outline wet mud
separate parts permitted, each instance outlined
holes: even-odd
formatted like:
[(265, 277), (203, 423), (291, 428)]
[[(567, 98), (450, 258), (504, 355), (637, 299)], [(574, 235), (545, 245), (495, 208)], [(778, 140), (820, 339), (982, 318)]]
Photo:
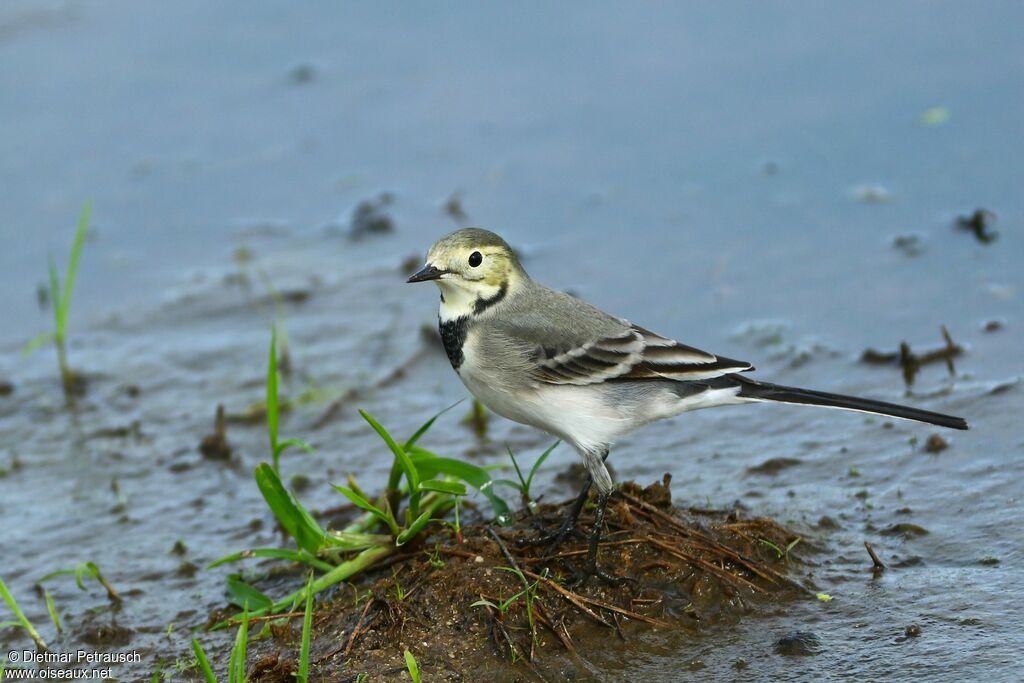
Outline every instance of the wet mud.
[[(556, 527), (569, 505), (540, 505), (531, 516), (521, 514), (510, 528), (474, 525), (429, 536), (357, 582), (335, 591), (335, 597), (316, 604), (311, 641), (311, 679), (389, 681), (407, 669), (402, 652), (412, 651), (425, 680), (462, 681), (568, 680), (603, 681), (602, 662), (609, 638), (622, 648), (645, 647), (640, 639), (671, 631), (694, 635), (760, 612), (782, 608), (788, 601), (817, 599), (808, 579), (810, 542), (785, 555), (778, 552), (800, 538), (766, 518), (747, 518), (739, 511), (688, 511), (672, 507), (668, 478), (645, 488), (627, 481), (613, 497), (599, 559), (612, 575), (630, 579), (619, 587), (579, 574), (587, 551), (585, 541), (567, 542), (547, 555), (529, 544), (543, 529)], [(291, 682), (297, 667), (302, 616), (270, 621), (268, 641), (256, 644), (251, 680)], [(581, 517), (581, 530), (592, 528), (592, 514)]]

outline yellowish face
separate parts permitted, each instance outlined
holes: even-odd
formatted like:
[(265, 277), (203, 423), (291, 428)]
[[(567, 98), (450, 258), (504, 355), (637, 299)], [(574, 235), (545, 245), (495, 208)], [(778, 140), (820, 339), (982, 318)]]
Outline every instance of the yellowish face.
[(468, 289), (480, 289), (479, 284), (489, 287), (500, 287), (504, 284), (509, 285), (518, 270), (514, 256), (504, 246), (482, 246), (454, 244), (446, 244), (442, 241), (434, 245), (428, 253), (427, 263), (442, 271), (438, 279), (456, 286), (463, 286)]
[(481, 305), (491, 301), (498, 302), (507, 294), (515, 291), (527, 279), (514, 252), (497, 234), (477, 228), (466, 228), (445, 236), (430, 248), (424, 268), (409, 278), (409, 282), (435, 281), (442, 293), (440, 315), (443, 320), (482, 312)]

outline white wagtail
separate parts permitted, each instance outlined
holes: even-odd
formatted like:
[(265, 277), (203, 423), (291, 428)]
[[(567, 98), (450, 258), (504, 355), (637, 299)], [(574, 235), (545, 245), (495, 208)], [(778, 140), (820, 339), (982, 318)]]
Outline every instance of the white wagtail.
[(558, 543), (573, 529), (593, 483), (598, 495), (585, 575), (597, 575), (609, 581), (618, 580), (599, 571), (596, 563), (599, 539), (613, 480), (604, 464), (612, 444), (623, 435), (653, 421), (701, 408), (765, 401), (828, 407), (884, 415), (965, 430), (968, 424), (961, 418), (889, 403), (762, 382), (737, 374), (753, 370), (749, 363), (711, 354), (679, 343), (604, 312), (568, 294), (545, 287), (529, 278), (512, 249), (500, 236), (485, 230), (467, 227), (441, 238), (428, 250), (426, 265), (407, 282), (435, 281), (440, 288), (439, 331), (450, 362), (469, 391), (491, 410), (511, 420), (537, 427), (573, 445), (582, 457), (589, 476), (564, 525), (547, 539)]

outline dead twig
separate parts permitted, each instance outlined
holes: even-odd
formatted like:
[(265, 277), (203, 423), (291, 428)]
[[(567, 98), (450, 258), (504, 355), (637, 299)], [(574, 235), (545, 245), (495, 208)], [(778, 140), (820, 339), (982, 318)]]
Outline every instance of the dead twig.
[(553, 580), (528, 571), (523, 571), (526, 576), (544, 581), (544, 585), (552, 588), (593, 619), (610, 628), (615, 628), (614, 626), (587, 607), (587, 604), (616, 613), (623, 615), (632, 619), (663, 627), (671, 627), (669, 623), (610, 604), (602, 601), (587, 597), (566, 589)]
[(873, 570), (877, 572), (885, 571), (886, 567), (885, 564), (880, 560), (872, 546), (869, 542), (865, 540), (864, 545), (873, 563)]
[(491, 526), (487, 526), (487, 531), (497, 544), (500, 550), (511, 568), (520, 573), (522, 572), (518, 564), (504, 543)]
[(964, 352), (964, 348), (954, 342), (946, 326), (942, 325), (940, 329), (945, 342), (943, 346), (918, 353), (913, 352), (907, 342), (901, 342), (898, 350), (894, 352), (883, 352), (870, 348), (865, 350), (861, 356), (861, 362), (876, 364), (898, 364), (902, 371), (906, 385), (912, 385), (917, 374), (922, 366), (941, 361), (945, 363), (950, 374), (955, 374), (953, 360)]
[(370, 607), (374, 604), (376, 598), (371, 598), (365, 605), (353, 631), (350, 636), (343, 652), (343, 656), (347, 658), (349, 655), (362, 626)]
[(557, 627), (546, 614), (542, 604), (535, 602), (534, 611), (534, 618), (538, 621), (552, 632), (559, 640), (568, 652), (575, 655), (576, 651), (568, 632), (564, 626), (564, 622), (562, 622), (563, 631), (559, 631)]

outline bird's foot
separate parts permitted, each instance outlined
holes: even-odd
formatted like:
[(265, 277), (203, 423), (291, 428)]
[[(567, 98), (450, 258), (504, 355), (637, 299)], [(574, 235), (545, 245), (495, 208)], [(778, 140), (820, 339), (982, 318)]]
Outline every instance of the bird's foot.
[(577, 498), (573, 503), (561, 526), (555, 532), (543, 533), (538, 537), (519, 542), (520, 547), (544, 545), (546, 547), (543, 553), (543, 557), (550, 557), (569, 536), (584, 535), (575, 527), (583, 507), (587, 500), (591, 486), (591, 482), (589, 478)]
[(567, 518), (559, 528), (551, 532), (543, 533), (533, 538), (524, 539), (517, 542), (518, 547), (526, 547), (545, 546), (542, 556), (546, 558), (552, 556), (557, 549), (570, 537), (585, 538), (585, 534), (576, 527), (576, 519), (572, 518)]
[(636, 580), (632, 577), (620, 576), (611, 574), (605, 571), (594, 561), (588, 560), (586, 564), (582, 570), (578, 570), (570, 563), (566, 563), (570, 570), (571, 574), (566, 584), (573, 589), (584, 585), (592, 577), (596, 577), (607, 585), (614, 587), (619, 587), (628, 583), (635, 584)]

